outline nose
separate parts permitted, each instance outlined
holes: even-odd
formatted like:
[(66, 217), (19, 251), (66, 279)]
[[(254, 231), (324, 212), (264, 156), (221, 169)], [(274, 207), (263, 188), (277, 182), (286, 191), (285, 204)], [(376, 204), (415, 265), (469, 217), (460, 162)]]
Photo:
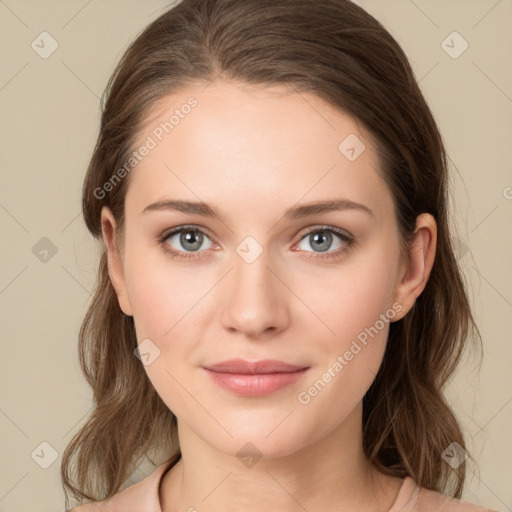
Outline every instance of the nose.
[(288, 302), (292, 294), (284, 284), (285, 280), (274, 267), (267, 256), (267, 252), (263, 251), (254, 261), (250, 262), (245, 260), (236, 253), (233, 256), (234, 268), (229, 274), (227, 282), (223, 288), (221, 319), (223, 326), (228, 330), (243, 333), (246, 337), (254, 339), (276, 335), (287, 327), (290, 321), (289, 306)]

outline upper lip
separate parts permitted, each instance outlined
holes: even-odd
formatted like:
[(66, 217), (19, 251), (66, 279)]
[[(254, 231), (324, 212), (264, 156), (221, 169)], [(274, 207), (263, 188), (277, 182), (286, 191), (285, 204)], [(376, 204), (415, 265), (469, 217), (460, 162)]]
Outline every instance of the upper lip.
[(258, 374), (281, 373), (292, 373), (307, 368), (306, 366), (300, 366), (291, 364), (277, 360), (263, 360), (252, 362), (241, 359), (232, 359), (203, 367), (209, 370), (217, 372), (239, 374)]

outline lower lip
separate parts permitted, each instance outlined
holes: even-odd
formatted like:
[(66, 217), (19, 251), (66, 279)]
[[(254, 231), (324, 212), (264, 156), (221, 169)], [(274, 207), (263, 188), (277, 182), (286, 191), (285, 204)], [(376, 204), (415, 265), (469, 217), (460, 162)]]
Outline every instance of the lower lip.
[(237, 374), (216, 372), (211, 370), (205, 369), (217, 385), (222, 388), (230, 391), (240, 396), (254, 397), (265, 396), (291, 385), (298, 381), (304, 374), (308, 368), (303, 369), (295, 372), (285, 373), (255, 374)]

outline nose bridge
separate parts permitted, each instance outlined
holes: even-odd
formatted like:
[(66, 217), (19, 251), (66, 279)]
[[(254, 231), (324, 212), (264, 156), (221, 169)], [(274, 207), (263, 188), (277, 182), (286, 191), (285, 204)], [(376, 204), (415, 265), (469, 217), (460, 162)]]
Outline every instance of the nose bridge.
[(232, 270), (222, 315), (223, 324), (227, 328), (232, 328), (254, 336), (271, 328), (280, 330), (287, 321), (287, 311), (285, 290), (275, 275), (269, 255), (269, 251), (265, 249), (252, 237), (247, 237), (236, 248), (236, 254), (233, 254), (233, 272)]

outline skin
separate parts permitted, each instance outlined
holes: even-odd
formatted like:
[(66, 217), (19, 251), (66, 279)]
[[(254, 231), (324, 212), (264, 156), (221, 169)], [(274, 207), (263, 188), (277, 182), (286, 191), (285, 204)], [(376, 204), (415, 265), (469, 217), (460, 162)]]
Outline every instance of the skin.
[[(354, 119), (310, 93), (298, 93), (284, 87), (253, 86), (217, 80), (209, 85), (191, 85), (154, 105), (139, 136), (140, 143), (192, 95), (199, 103), (132, 171), (125, 204), (126, 212), (123, 250), (115, 244), (115, 220), (107, 206), (102, 211), (103, 237), (108, 250), (110, 276), (123, 312), (134, 317), (138, 342), (148, 338), (160, 349), (160, 356), (145, 369), (159, 395), (177, 417), (182, 460), (165, 475), (159, 492), (163, 511), (196, 509), (211, 512), (230, 510), (331, 511), (387, 511), (395, 500), (403, 480), (383, 475), (370, 465), (362, 450), (362, 399), (380, 367), (385, 348), (389, 323), (305, 406), (296, 397), (319, 379), (365, 328), (369, 328), (396, 302), (402, 308), (390, 322), (405, 316), (426, 285), (435, 258), (436, 223), (430, 214), (418, 216), (415, 236), (406, 259), (401, 258), (392, 195), (381, 177), (374, 143)], [(240, 356), (249, 360), (276, 359), (311, 367), (297, 383), (264, 397), (240, 397), (218, 387), (201, 366)], [(290, 221), (283, 216), (288, 208), (312, 202), (343, 197), (367, 206), (374, 215), (357, 210), (330, 211)], [(140, 213), (150, 203), (170, 198), (208, 203), (222, 213), (223, 221), (171, 210)], [(156, 240), (167, 229), (191, 224), (205, 233), (199, 252), (181, 244), (179, 233), (161, 244)], [(312, 235), (325, 224), (352, 233), (358, 243), (351, 247), (333, 233), (327, 252), (319, 250)], [(355, 134), (367, 148), (352, 162), (337, 147), (349, 134)], [(250, 264), (235, 251), (248, 235), (255, 239), (263, 252)], [(242, 463), (236, 453), (250, 441), (263, 457), (250, 467)], [(173, 259), (162, 245), (200, 257), (188, 260)], [(341, 248), (340, 258), (319, 259)]]

